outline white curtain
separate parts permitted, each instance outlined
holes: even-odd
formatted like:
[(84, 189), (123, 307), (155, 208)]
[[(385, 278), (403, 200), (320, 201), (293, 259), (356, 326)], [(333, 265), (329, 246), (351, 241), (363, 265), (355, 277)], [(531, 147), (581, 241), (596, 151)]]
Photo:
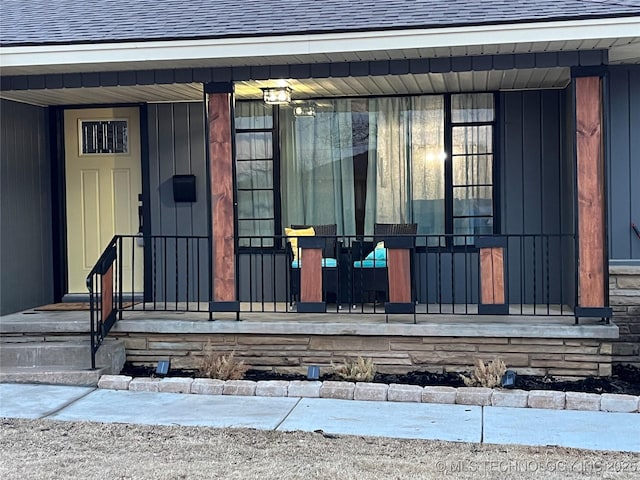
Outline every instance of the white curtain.
[(445, 234), (445, 187), (444, 168), (446, 157), (444, 142), (444, 99), (440, 96), (420, 96), (411, 98), (411, 163), (411, 178), (413, 215), (412, 222), (418, 223), (418, 234)]
[(319, 108), (315, 117), (294, 117), (291, 108), (282, 108), (280, 117), (282, 201), (283, 225), (300, 224), (337, 224), (337, 234), (355, 235), (353, 154), (353, 142), (351, 100), (334, 100), (324, 102)]
[(441, 96), (375, 98), (370, 101), (369, 150), (367, 201), (365, 220), (365, 234), (372, 234), (374, 223), (419, 223), (419, 233), (437, 234), (444, 233), (444, 102)]

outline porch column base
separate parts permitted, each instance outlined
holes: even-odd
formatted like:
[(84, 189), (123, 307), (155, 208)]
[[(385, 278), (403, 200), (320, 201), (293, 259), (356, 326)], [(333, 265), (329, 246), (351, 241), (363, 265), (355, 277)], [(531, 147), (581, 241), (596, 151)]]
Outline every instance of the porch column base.
[(509, 315), (509, 305), (505, 304), (478, 304), (478, 314), (483, 315)]
[(326, 302), (297, 302), (297, 313), (326, 313)]
[(604, 318), (608, 320), (612, 317), (613, 311), (611, 307), (583, 307), (577, 306), (575, 309), (575, 314), (576, 318), (584, 317), (595, 318)]
[(210, 301), (209, 304), (209, 312), (240, 312), (240, 301)]
[(411, 302), (407, 303), (387, 302), (385, 305), (385, 314), (411, 314), (415, 313), (415, 303)]

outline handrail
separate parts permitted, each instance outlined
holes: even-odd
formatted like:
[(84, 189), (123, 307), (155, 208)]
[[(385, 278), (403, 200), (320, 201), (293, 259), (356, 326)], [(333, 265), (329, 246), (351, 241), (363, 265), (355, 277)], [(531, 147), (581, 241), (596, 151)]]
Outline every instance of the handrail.
[(191, 235), (142, 235), (114, 235), (86, 278), (86, 285), (90, 295), (90, 305), (92, 368), (95, 364), (95, 354), (117, 320), (122, 319), (123, 311), (180, 311), (209, 312), (210, 291), (209, 284), (209, 252), (208, 237)]
[(115, 303), (117, 297), (114, 290), (118, 282), (114, 281), (114, 266), (118, 258), (118, 246), (119, 236), (115, 235), (111, 240), (86, 278), (86, 285), (89, 292), (90, 314), (91, 368), (96, 369), (96, 353), (116, 321), (118, 309)]

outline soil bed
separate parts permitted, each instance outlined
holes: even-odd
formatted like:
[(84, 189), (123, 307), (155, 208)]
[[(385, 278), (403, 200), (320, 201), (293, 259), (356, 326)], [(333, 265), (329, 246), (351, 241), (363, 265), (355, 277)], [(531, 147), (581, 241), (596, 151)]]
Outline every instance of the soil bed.
[[(591, 393), (610, 393), (640, 395), (640, 368), (629, 365), (614, 365), (612, 377), (588, 377), (584, 379), (572, 381), (559, 380), (549, 376), (541, 377), (537, 376), (519, 375), (516, 378), (515, 388), (525, 390), (544, 390), (567, 391)], [(394, 383), (427, 386), (445, 386), (460, 387), (465, 385), (462, 379), (457, 373), (433, 373), (416, 371), (404, 375), (394, 374), (376, 374), (373, 382), (390, 384)], [(306, 375), (282, 374), (267, 371), (249, 370), (243, 379), (256, 381), (267, 380), (307, 380)], [(154, 376), (155, 370), (151, 367), (133, 366), (127, 363), (120, 374), (136, 377)], [(195, 370), (169, 370), (169, 376), (178, 377), (195, 377), (199, 376)], [(342, 380), (336, 376), (330, 374), (321, 375), (320, 380)]]

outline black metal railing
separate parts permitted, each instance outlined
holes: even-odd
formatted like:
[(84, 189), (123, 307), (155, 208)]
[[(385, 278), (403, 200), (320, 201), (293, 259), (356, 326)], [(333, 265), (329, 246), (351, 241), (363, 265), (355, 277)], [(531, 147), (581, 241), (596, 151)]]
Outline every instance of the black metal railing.
[[(482, 238), (499, 239), (503, 246), (504, 290), (504, 302), (510, 315), (522, 315), (572, 316), (576, 301), (575, 236), (571, 234), (509, 234)], [(411, 299), (416, 305), (415, 314), (458, 314), (473, 315), (483, 312), (477, 306), (482, 303), (480, 256), (480, 249), (476, 244), (478, 237), (458, 235), (415, 235), (410, 248), (411, 268)], [(367, 259), (380, 238), (339, 236), (335, 238), (336, 249), (332, 257), (325, 251), (322, 272), (322, 299), (326, 304), (326, 312), (341, 313), (387, 313), (384, 305), (389, 299), (388, 273), (386, 263), (383, 257)], [(296, 312), (301, 290), (299, 265), (295, 264), (285, 236), (254, 237), (240, 237), (240, 244), (253, 246), (239, 249), (238, 260), (238, 277), (239, 299), (247, 312)], [(325, 262), (328, 258), (334, 259), (336, 264)]]
[(115, 268), (118, 256), (118, 238), (114, 237), (105, 249), (85, 280), (89, 294), (90, 312), (90, 330), (91, 366), (94, 370), (96, 366), (95, 356), (103, 341), (116, 321), (118, 310), (115, 279)]
[[(410, 301), (414, 318), (434, 314), (452, 314), (475, 315), (499, 310), (501, 300), (504, 314), (519, 315), (574, 316), (573, 306), (577, 305), (575, 236), (571, 234), (510, 235), (477, 237), (457, 235), (409, 235)], [(95, 353), (113, 325), (127, 311), (161, 311), (206, 312), (212, 319), (211, 241), (205, 236), (152, 236), (120, 235), (113, 238), (86, 279), (90, 297), (92, 366), (95, 366)], [(337, 236), (323, 237), (322, 298), (323, 312), (339, 314), (366, 314), (389, 313), (385, 306), (390, 303), (389, 272), (384, 255), (375, 256), (375, 245), (384, 238)], [(300, 264), (295, 263), (286, 237), (282, 236), (239, 237), (236, 264), (237, 299), (242, 313), (278, 313), (297, 314), (303, 288)], [(497, 242), (502, 271), (493, 274), (504, 294), (486, 309), (483, 289), (482, 248), (477, 245), (491, 245), (493, 240)]]
[(91, 349), (92, 368), (95, 368), (95, 354), (117, 319), (121, 319), (124, 311), (176, 311), (209, 312), (210, 278), (209, 259), (210, 243), (208, 237), (194, 236), (158, 236), (116, 235), (110, 242), (86, 279), (90, 299)]

